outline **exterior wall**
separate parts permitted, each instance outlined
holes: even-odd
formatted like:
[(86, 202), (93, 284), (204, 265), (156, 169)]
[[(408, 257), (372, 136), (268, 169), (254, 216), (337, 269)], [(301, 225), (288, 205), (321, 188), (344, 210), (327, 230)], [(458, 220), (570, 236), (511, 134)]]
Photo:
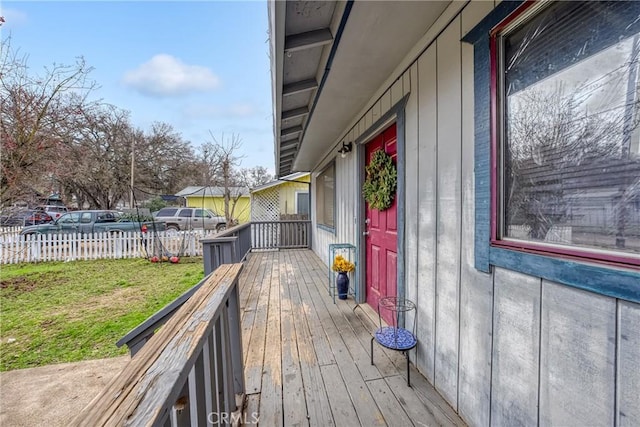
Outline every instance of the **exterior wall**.
[[(279, 210), (280, 214), (296, 214), (296, 192), (309, 192), (309, 185), (298, 182), (286, 182), (278, 186), (280, 193), (279, 202), (280, 200), (280, 206)], [(298, 178), (299, 181), (310, 182), (310, 176)]]
[[(419, 57), (401, 75), (389, 77), (391, 82), (372, 97), (369, 108), (343, 133), (353, 140), (374, 131), (371, 126), (408, 92), (404, 118), (405, 162), (398, 167), (406, 180), (404, 191), (404, 276), (407, 297), (417, 302), (417, 367), (470, 425), (640, 425), (640, 407), (637, 396), (640, 389), (640, 304), (604, 296), (497, 267), (489, 275), (474, 268), (474, 104), (473, 47), (459, 40), (493, 9), (494, 3), (485, 1), (473, 1), (466, 5), (454, 1), (433, 28), (433, 38), (423, 40)], [(359, 172), (356, 151), (364, 148), (357, 145), (349, 158), (336, 158), (336, 230), (314, 229), (313, 250), (327, 263), (327, 245), (335, 242), (359, 244), (358, 226), (353, 217), (359, 206)], [(312, 218), (315, 224), (315, 199), (312, 193)]]
[[(186, 197), (186, 203), (187, 207), (204, 208), (209, 209), (220, 216), (224, 216), (224, 199), (221, 197), (213, 197), (209, 196), (205, 197), (200, 196), (198, 197)], [(250, 220), (251, 206), (250, 199), (248, 195), (239, 198), (236, 204), (233, 212), (233, 216), (238, 219), (239, 223), (245, 223)]]
[(260, 190), (251, 193), (252, 212), (251, 213), (252, 220), (264, 221), (265, 220), (279, 220), (281, 215), (290, 215), (297, 214), (296, 195), (301, 192), (310, 193), (310, 185), (304, 182), (311, 183), (310, 174), (296, 179), (296, 181), (304, 181), (302, 182), (283, 182), (277, 185)]

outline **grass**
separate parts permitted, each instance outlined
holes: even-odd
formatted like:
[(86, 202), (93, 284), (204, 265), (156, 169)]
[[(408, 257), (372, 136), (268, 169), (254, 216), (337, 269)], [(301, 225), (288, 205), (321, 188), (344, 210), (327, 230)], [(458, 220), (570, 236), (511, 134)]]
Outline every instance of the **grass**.
[(0, 371), (40, 366), (56, 363), (77, 361), (109, 357), (126, 354), (127, 348), (117, 348), (114, 344), (128, 332), (161, 308), (201, 280), (204, 276), (202, 258), (182, 258), (179, 264), (162, 263), (154, 264), (142, 259), (106, 260), (9, 265), (0, 268)]

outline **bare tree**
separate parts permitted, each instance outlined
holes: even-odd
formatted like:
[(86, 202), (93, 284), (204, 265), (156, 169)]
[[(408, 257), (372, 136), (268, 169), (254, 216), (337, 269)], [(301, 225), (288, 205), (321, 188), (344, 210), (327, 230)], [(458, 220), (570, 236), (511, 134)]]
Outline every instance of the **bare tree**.
[[(625, 117), (618, 108), (596, 113), (589, 112), (581, 98), (584, 88), (578, 88), (569, 94), (561, 84), (551, 91), (529, 90), (517, 95), (509, 105), (508, 152), (506, 159), (505, 208), (508, 224), (520, 224), (530, 226), (530, 238), (543, 240), (553, 225), (560, 223), (567, 218), (571, 211), (573, 200), (587, 188), (621, 185), (626, 189), (635, 161), (621, 160), (622, 143), (639, 123), (625, 123)], [(629, 105), (620, 107), (638, 110), (638, 100)], [(602, 171), (611, 171), (604, 176)]]
[(227, 138), (223, 133), (220, 138), (216, 138), (212, 132), (210, 132), (211, 140), (202, 145), (201, 149), (202, 155), (202, 161), (206, 169), (206, 175), (209, 181), (204, 183), (205, 186), (218, 186), (223, 188), (224, 208), (224, 215), (228, 225), (236, 223), (236, 214), (235, 210), (239, 199), (244, 193), (238, 180), (235, 170), (239, 167), (242, 157), (236, 153), (242, 146), (242, 141), (239, 135), (233, 134)]
[(136, 187), (142, 187), (153, 193), (173, 194), (182, 188), (198, 179), (198, 167), (195, 155), (188, 141), (183, 140), (181, 134), (175, 131), (171, 125), (161, 122), (154, 122), (149, 131), (135, 140), (136, 162)]
[(238, 173), (239, 177), (239, 181), (245, 186), (252, 189), (267, 183), (273, 180), (275, 178), (268, 171), (266, 167), (260, 166), (256, 166), (252, 168), (241, 168)]
[(128, 112), (108, 104), (102, 104), (90, 109), (84, 109), (80, 118), (75, 121), (67, 136), (72, 141), (72, 146), (68, 149), (65, 164), (65, 171), (58, 174), (58, 178), (77, 198), (88, 201), (90, 208), (113, 209), (129, 193), (130, 164), (129, 160), (133, 142), (139, 133), (131, 125)]
[(4, 205), (33, 191), (43, 190), (47, 180), (45, 171), (51, 171), (50, 165), (54, 165), (62, 146), (69, 143), (61, 137), (66, 127), (66, 123), (85, 108), (87, 104), (87, 97), (96, 87), (96, 83), (87, 78), (93, 68), (87, 66), (83, 58), (78, 58), (75, 64), (71, 65), (54, 64), (50, 67), (46, 67), (41, 75), (33, 75), (29, 73), (26, 56), (22, 56), (11, 48), (10, 39), (5, 39), (1, 41), (0, 66), (0, 139), (2, 146), (0, 189), (0, 204)]

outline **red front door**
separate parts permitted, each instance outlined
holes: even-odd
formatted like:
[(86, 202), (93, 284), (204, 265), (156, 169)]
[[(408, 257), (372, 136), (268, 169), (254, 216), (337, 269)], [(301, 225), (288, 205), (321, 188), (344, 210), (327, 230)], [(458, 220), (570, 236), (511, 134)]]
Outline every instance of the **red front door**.
[[(379, 298), (387, 296), (397, 296), (397, 290), (397, 200), (394, 199), (392, 206), (384, 211), (380, 211), (366, 207), (367, 230), (366, 243), (366, 302), (377, 311)], [(366, 145), (366, 164), (369, 164), (375, 151), (384, 149), (386, 153), (392, 157), (397, 166), (397, 143), (396, 126), (394, 123)], [(387, 310), (382, 310), (381, 315), (388, 324), (392, 324), (392, 318)]]

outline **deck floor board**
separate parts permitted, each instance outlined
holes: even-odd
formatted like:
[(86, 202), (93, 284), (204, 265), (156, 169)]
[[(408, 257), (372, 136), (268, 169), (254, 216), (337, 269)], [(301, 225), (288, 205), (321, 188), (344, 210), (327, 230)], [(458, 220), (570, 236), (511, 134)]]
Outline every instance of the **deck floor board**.
[(352, 298), (334, 303), (328, 291), (327, 266), (310, 250), (285, 250), (277, 252), (258, 252), (250, 254), (240, 279), (240, 292), (247, 401), (244, 418), (250, 426), (257, 418), (263, 426), (309, 426), (438, 425), (451, 426), (464, 424), (454, 411), (412, 365), (412, 387), (407, 387), (405, 357), (400, 353), (385, 349), (374, 343), (375, 365), (370, 365), (370, 340), (377, 323), (375, 311), (367, 305), (356, 306)]

